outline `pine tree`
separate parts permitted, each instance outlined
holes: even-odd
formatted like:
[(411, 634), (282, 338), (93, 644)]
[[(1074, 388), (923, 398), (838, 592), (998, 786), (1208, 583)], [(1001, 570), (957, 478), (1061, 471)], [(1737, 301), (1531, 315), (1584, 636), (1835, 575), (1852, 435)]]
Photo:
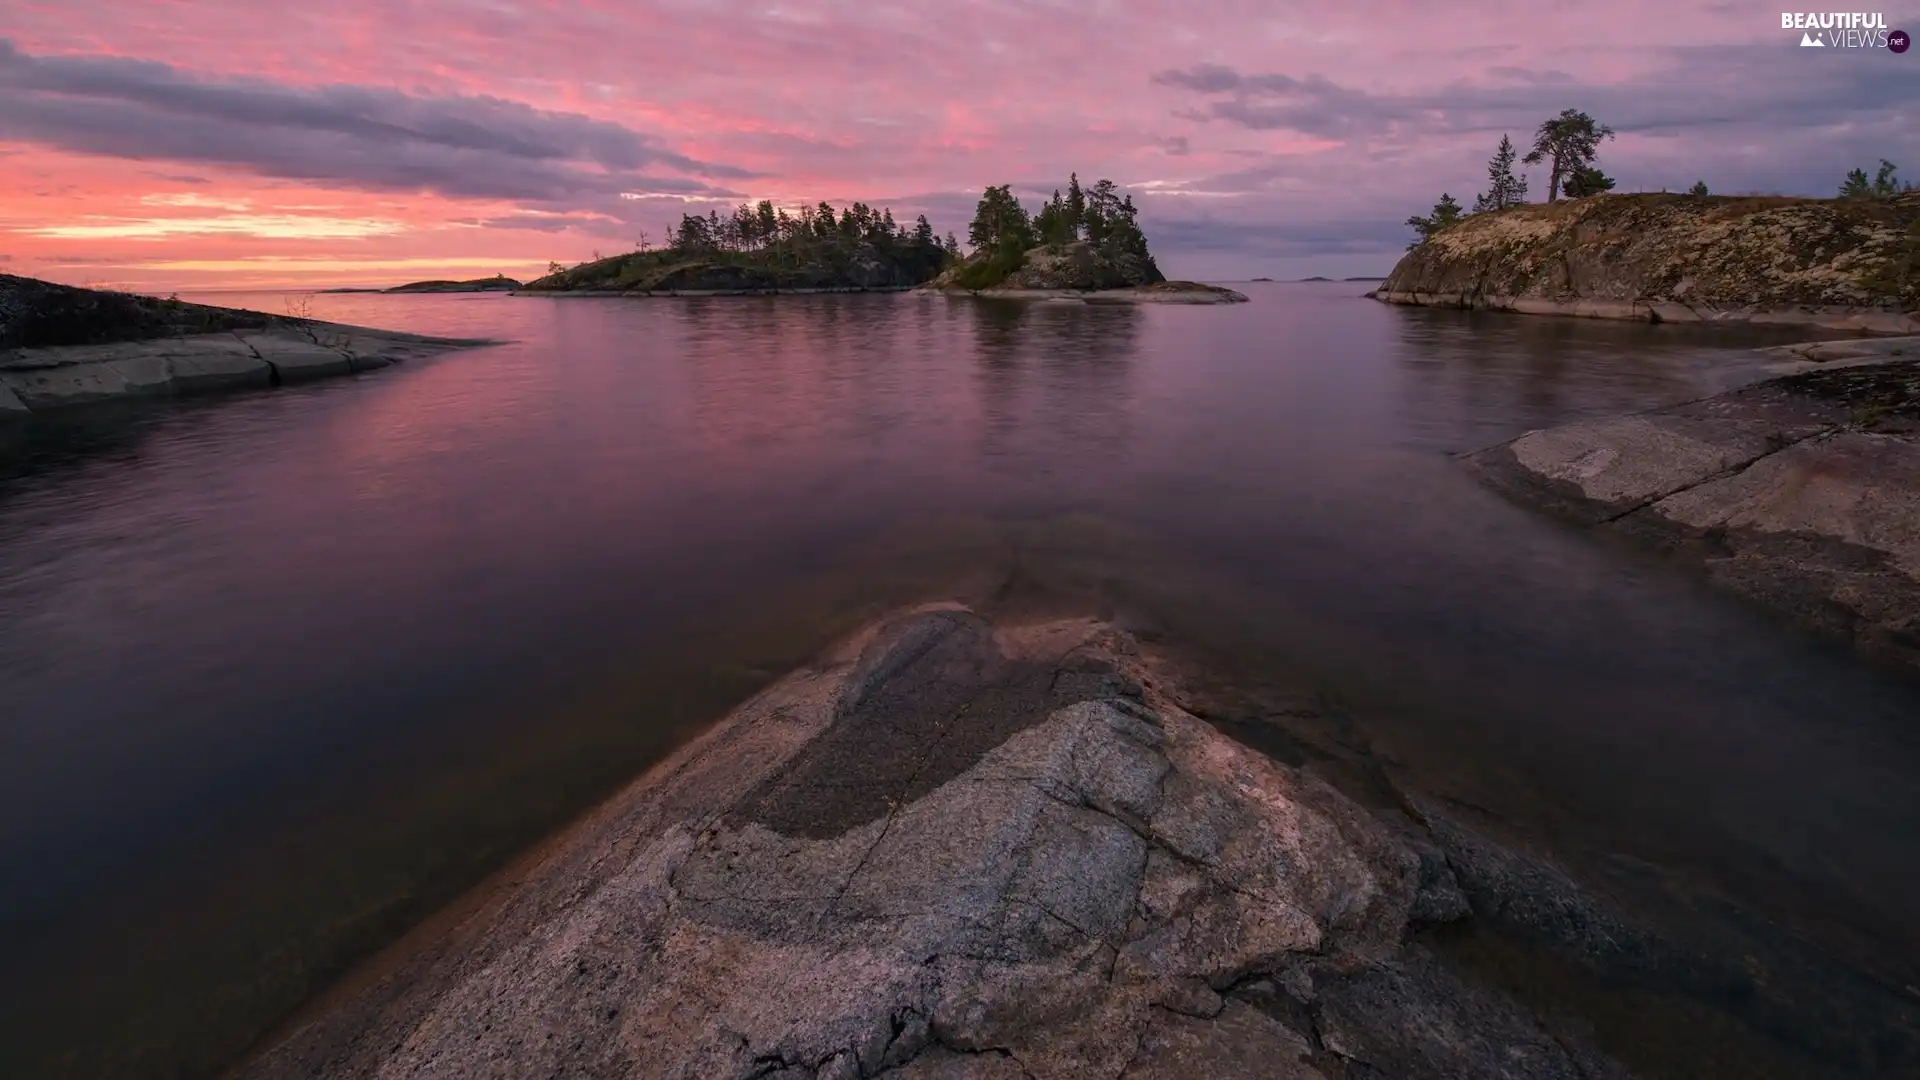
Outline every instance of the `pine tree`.
[(1692, 196), (1703, 197), (1709, 195), (1709, 190), (1704, 180), (1697, 180), (1687, 193)]
[(1083, 221), (1085, 236), (1088, 242), (1098, 246), (1102, 244), (1111, 230), (1120, 205), (1116, 186), (1111, 180), (1101, 179), (1085, 197), (1085, 208), (1083, 212)]
[(986, 188), (976, 210), (975, 216), (969, 227), (969, 245), (976, 251), (1004, 249), (1023, 251), (1032, 246), (1031, 224), (1025, 210), (1011, 193), (1010, 184)]
[(1596, 123), (1589, 114), (1568, 108), (1557, 116), (1542, 123), (1536, 134), (1534, 145), (1522, 161), (1526, 164), (1538, 164), (1545, 160), (1550, 162), (1549, 203), (1557, 200), (1564, 182), (1572, 178), (1583, 168), (1594, 164), (1599, 144), (1615, 134), (1610, 127)]
[(1848, 173), (1839, 193), (1841, 198), (1889, 198), (1904, 191), (1916, 190), (1916, 185), (1909, 183), (1902, 184), (1898, 179), (1896, 165), (1885, 159), (1881, 159), (1875, 175), (1870, 181), (1863, 169), (1855, 169)]
[(1071, 173), (1066, 203), (1066, 225), (1071, 239), (1076, 239), (1080, 236), (1087, 218), (1087, 201), (1077, 178), (1077, 173)]
[(1495, 155), (1489, 162), (1488, 169), (1490, 184), (1488, 191), (1477, 197), (1473, 209), (1475, 213), (1501, 209), (1525, 204), (1528, 184), (1524, 176), (1515, 175), (1513, 171), (1516, 151), (1508, 136), (1504, 134)]
[(1437, 233), (1461, 220), (1463, 208), (1449, 193), (1443, 193), (1430, 215), (1423, 217), (1409, 217), (1406, 222), (1418, 235), (1417, 239), (1408, 245), (1410, 249), (1424, 243)]
[(1616, 182), (1596, 167), (1589, 165), (1580, 166), (1564, 183), (1563, 192), (1567, 197), (1576, 198), (1597, 195), (1612, 189)]

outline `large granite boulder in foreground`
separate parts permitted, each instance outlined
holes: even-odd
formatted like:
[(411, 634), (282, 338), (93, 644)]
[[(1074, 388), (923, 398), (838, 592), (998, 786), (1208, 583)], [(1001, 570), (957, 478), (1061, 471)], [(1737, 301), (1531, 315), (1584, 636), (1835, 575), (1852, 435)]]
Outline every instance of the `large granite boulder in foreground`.
[(1604, 1059), (1547, 1035), (1525, 1010), (1459, 979), (1405, 937), (1414, 922), (1462, 918), (1468, 905), (1445, 860), (1325, 787), (1233, 741), (1174, 706), (1133, 661), (1130, 640), (1102, 624), (1075, 620), (1002, 631), (960, 608), (934, 607), (905, 615), (859, 638), (840, 655), (777, 683), (584, 821), (439, 947), (416, 956), (288, 1037), (241, 1072), (248, 1077), (1287, 1077), (1592, 1077), (1619, 1074)]
[(1920, 339), (1885, 340), (1789, 347), (1782, 355), (1824, 358), (1831, 364), (1711, 398), (1638, 414), (1597, 419), (1536, 431), (1466, 458), (1484, 478), (1516, 500), (1695, 559), (1716, 580), (1789, 615), (1804, 625), (1850, 638), (1870, 652), (1920, 665), (1920, 361), (1907, 359)]

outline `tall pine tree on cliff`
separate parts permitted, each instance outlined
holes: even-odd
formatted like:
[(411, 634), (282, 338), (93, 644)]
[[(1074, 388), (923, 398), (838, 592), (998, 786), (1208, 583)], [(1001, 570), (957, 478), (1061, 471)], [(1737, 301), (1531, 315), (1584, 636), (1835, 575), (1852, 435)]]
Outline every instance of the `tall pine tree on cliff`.
[(1549, 203), (1555, 202), (1562, 191), (1563, 183), (1579, 175), (1582, 169), (1593, 167), (1600, 143), (1614, 136), (1612, 128), (1597, 123), (1589, 114), (1568, 108), (1555, 117), (1544, 122), (1537, 131), (1533, 147), (1522, 160), (1527, 164), (1550, 163)]
[(1488, 191), (1477, 196), (1472, 210), (1476, 213), (1525, 204), (1528, 187), (1525, 177), (1512, 172), (1517, 152), (1508, 136), (1504, 134), (1495, 155), (1489, 162), (1488, 169), (1490, 184)]

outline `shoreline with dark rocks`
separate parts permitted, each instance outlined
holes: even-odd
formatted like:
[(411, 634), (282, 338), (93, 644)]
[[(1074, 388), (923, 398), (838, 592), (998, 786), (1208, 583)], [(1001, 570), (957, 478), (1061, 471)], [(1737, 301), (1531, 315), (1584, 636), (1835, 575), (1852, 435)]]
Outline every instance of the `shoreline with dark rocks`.
[(640, 298), (798, 296), (868, 293), (913, 293), (954, 297), (1067, 302), (1094, 304), (1215, 304), (1248, 302), (1247, 296), (1227, 288), (1190, 282), (1168, 282), (1148, 286), (1090, 290), (1001, 288), (974, 290), (920, 286), (864, 286), (797, 288), (678, 290), (546, 290), (513, 292), (513, 296), (568, 298)]
[(1096, 304), (1225, 304), (1249, 302), (1249, 298), (1237, 291), (1218, 286), (1182, 281), (1164, 281), (1145, 285), (1093, 290), (999, 287), (976, 290), (947, 287), (925, 289), (939, 295)]
[(676, 289), (656, 290), (634, 289), (549, 289), (512, 291), (510, 295), (518, 297), (583, 298), (640, 298), (798, 296), (910, 292), (919, 287), (909, 285), (895, 286), (873, 285), (868, 286), (777, 287), (728, 289)]
[[(1722, 1060), (1731, 1038), (1750, 1077), (1888, 1075), (1920, 1065), (1915, 1002), (1786, 943), (1744, 938), (1717, 952), (1666, 937), (1597, 901), (1551, 863), (1493, 843), (1456, 809), (1394, 789), (1366, 806), (1317, 777), (1224, 735), (1156, 657), (1111, 624), (1084, 618), (1001, 626), (945, 603), (890, 617), (768, 688), (523, 861), (439, 927), (376, 961), (264, 1044), (234, 1075), (246, 1079), (412, 1075), (948, 1080), (1261, 1076), (1311, 1080), (1450, 1080), (1468, 1076), (1594, 1080), (1696, 1074), (1644, 1039), (1639, 1012), (1570, 1012), (1564, 981), (1648, 997), (1677, 1017), (1686, 1060)], [(1513, 942), (1564, 970), (1549, 990), (1475, 966), (1460, 942), (1477, 937)]]
[(1465, 463), (1494, 489), (1521, 504), (1683, 559), (1705, 572), (1710, 579), (1820, 633), (1850, 641), (1866, 653), (1911, 667), (1920, 666), (1920, 336), (1809, 343), (1768, 349), (1779, 377), (1712, 397), (1634, 414), (1588, 420), (1530, 432), (1497, 446), (1463, 455)]
[(1792, 327), (1880, 335), (1911, 335), (1920, 333), (1920, 314), (1851, 307), (1716, 307), (1672, 301), (1586, 299), (1560, 300), (1514, 295), (1463, 293), (1435, 293), (1378, 289), (1362, 295), (1393, 305), (1473, 310), (1485, 310), (1524, 314), (1646, 322), (1656, 324), (1702, 324)]
[(371, 371), (402, 362), (497, 342), (428, 336), (135, 295), (76, 288), (0, 274), (0, 421), (94, 403), (254, 389)]

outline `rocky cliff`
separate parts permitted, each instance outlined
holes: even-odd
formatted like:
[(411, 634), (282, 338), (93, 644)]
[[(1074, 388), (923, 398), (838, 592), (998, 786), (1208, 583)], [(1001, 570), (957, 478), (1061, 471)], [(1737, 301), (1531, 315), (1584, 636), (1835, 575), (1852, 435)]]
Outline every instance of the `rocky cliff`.
[(1374, 295), (1387, 302), (1669, 322), (1730, 321), (1798, 324), (1887, 333), (1920, 333), (1920, 191), (1884, 199), (1816, 199), (1638, 194), (1602, 195), (1472, 215), (1410, 250)]

